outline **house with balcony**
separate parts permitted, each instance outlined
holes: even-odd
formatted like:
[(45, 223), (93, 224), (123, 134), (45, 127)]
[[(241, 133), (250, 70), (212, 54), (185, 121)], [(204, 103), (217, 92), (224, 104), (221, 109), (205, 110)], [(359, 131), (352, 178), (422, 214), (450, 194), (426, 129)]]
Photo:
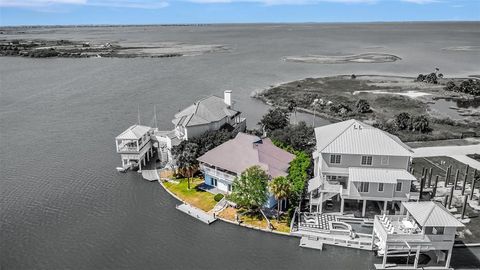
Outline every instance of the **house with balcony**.
[(234, 109), (234, 105), (232, 101), (232, 90), (225, 90), (223, 98), (214, 95), (200, 99), (181, 111), (177, 113), (172, 121), (174, 128), (172, 131), (160, 131), (155, 133), (155, 137), (159, 144), (159, 158), (163, 163), (172, 162), (172, 157), (171, 150), (173, 146), (177, 145), (182, 141), (200, 136), (206, 132), (223, 128), (238, 132), (243, 132), (246, 128), (246, 119), (241, 116), (241, 112)]
[(151, 136), (153, 133), (153, 128), (136, 124), (130, 127), (123, 132), (115, 138), (116, 146), (116, 151), (120, 154), (122, 162), (122, 168), (126, 169), (138, 166), (141, 172), (142, 167), (142, 163), (144, 167), (147, 161), (153, 156), (153, 146), (151, 140)]
[(315, 128), (316, 144), (316, 149), (313, 154), (314, 164), (314, 178), (308, 181), (308, 191), (310, 211), (322, 213), (324, 204), (327, 200), (336, 199), (340, 201), (340, 213), (343, 214), (345, 201), (350, 200), (362, 202), (362, 216), (365, 216), (367, 201), (376, 201), (383, 205), (383, 211), (387, 211), (387, 206), (389, 202), (394, 206), (401, 208), (401, 202), (408, 201), (416, 194), (411, 192), (411, 183), (417, 179), (409, 172), (413, 151), (397, 137), (386, 132), (356, 120), (350, 120)]
[[(275, 146), (270, 139), (242, 133), (238, 133), (235, 138), (228, 141), (209, 151), (197, 159), (200, 165), (200, 170), (204, 173), (205, 184), (217, 190), (222, 193), (231, 193), (234, 179), (248, 168), (257, 165), (266, 171), (271, 179), (280, 176), (287, 176), (290, 163), (295, 156), (282, 149)], [(270, 208), (276, 205), (276, 200), (271, 194), (265, 206)]]
[[(378, 249), (379, 255), (383, 255), (383, 259), (382, 264), (375, 264), (376, 269), (450, 269), (450, 262), (455, 238), (456, 230), (464, 226), (461, 222), (454, 217), (444, 206), (437, 202), (428, 201), (424, 202), (402, 202), (404, 211), (398, 215), (386, 215), (386, 214), (375, 216), (374, 223), (373, 240)], [(401, 254), (409, 257), (415, 255), (415, 260), (409, 265), (404, 265), (388, 264), (388, 256), (397, 256)], [(419, 257), (422, 252), (432, 258), (428, 265), (419, 265)]]

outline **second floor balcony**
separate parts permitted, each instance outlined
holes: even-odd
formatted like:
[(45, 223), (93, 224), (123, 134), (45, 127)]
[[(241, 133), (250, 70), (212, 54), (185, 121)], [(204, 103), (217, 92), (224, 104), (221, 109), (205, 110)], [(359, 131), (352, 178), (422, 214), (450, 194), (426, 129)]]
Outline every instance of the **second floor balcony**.
[(204, 164), (201, 164), (200, 167), (200, 171), (201, 169), (204, 173), (216, 178), (226, 180), (230, 182), (233, 182), (236, 176), (232, 173), (227, 172), (220, 169), (211, 167)]

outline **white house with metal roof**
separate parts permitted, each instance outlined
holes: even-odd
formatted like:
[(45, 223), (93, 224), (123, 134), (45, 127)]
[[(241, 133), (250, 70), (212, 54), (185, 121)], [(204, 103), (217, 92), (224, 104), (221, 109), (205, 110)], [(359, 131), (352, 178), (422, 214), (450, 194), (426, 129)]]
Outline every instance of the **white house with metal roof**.
[(153, 147), (151, 141), (151, 136), (153, 133), (153, 128), (136, 124), (130, 127), (123, 132), (115, 138), (116, 146), (116, 151), (121, 155), (122, 165), (123, 169), (131, 168), (133, 166), (139, 166), (140, 171), (142, 168), (142, 162), (144, 167), (147, 161), (153, 156)]
[[(223, 193), (227, 193), (231, 192), (234, 179), (251, 166), (259, 165), (272, 179), (279, 176), (287, 176), (290, 163), (294, 158), (294, 155), (274, 145), (270, 139), (264, 137), (263, 139), (253, 135), (242, 133), (238, 133), (236, 137), (214, 148), (198, 158), (200, 165), (200, 170), (204, 173), (205, 184)], [(276, 199), (270, 195), (266, 207), (272, 207), (276, 205)]]
[(175, 127), (172, 131), (160, 131), (155, 134), (156, 138), (159, 143), (159, 158), (164, 162), (168, 162), (172, 160), (171, 150), (173, 146), (178, 145), (181, 141), (200, 136), (208, 131), (214, 130), (218, 130), (223, 127), (227, 127), (233, 130), (241, 132), (246, 130), (246, 119), (241, 116), (241, 112), (234, 109), (231, 90), (225, 90), (223, 98), (213, 95), (199, 100), (194, 103), (183, 110), (177, 113), (172, 121)]
[(417, 179), (408, 172), (413, 152), (410, 148), (401, 142), (399, 138), (386, 132), (356, 120), (350, 120), (315, 128), (316, 142), (316, 149), (313, 154), (314, 162), (314, 178), (309, 181), (308, 187), (310, 211), (322, 212), (324, 202), (336, 196), (341, 202), (340, 211), (343, 215), (345, 200), (352, 200), (363, 201), (362, 217), (365, 215), (367, 201), (380, 201), (383, 205), (383, 210), (387, 211), (387, 202), (397, 203), (408, 200), (412, 197), (411, 188), (411, 182)]
[[(376, 269), (430, 269), (450, 269), (450, 263), (456, 230), (464, 226), (461, 222), (454, 217), (444, 206), (437, 202), (427, 201), (425, 202), (402, 202), (404, 212), (399, 215), (383, 215), (375, 216), (373, 236), (373, 240), (383, 258), (382, 264), (375, 264)], [(400, 254), (408, 256), (415, 254), (415, 261), (408, 266), (402, 265), (388, 264), (388, 257), (393, 255), (397, 256)], [(421, 253), (425, 253), (433, 259), (428, 266), (419, 265), (419, 257)]]

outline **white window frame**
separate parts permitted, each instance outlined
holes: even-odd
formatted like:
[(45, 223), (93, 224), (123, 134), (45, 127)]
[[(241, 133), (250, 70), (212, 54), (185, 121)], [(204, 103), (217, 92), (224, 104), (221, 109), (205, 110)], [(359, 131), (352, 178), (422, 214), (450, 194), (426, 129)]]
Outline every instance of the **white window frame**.
[[(340, 164), (341, 162), (341, 155), (335, 154), (331, 154), (330, 157), (330, 164)], [(333, 162), (332, 160), (333, 158)]]
[(213, 186), (218, 187), (218, 179), (214, 178), (212, 178), (212, 184)]
[[(372, 166), (373, 162), (373, 156), (363, 156), (362, 155), (360, 164), (363, 166)], [(368, 160), (370, 157), (370, 163), (369, 165)], [(364, 157), (365, 159), (365, 164), (364, 161)]]
[(230, 193), (232, 190), (232, 185), (230, 184), (227, 185), (227, 189)]
[(397, 182), (396, 184), (395, 191), (397, 192), (401, 192), (403, 187), (401, 182)]
[(384, 192), (384, 183), (378, 183), (378, 192)]
[(360, 182), (359, 188), (359, 192), (362, 193), (368, 193), (369, 191), (369, 182)]
[(381, 159), (381, 165), (389, 165), (389, 156), (382, 156)]

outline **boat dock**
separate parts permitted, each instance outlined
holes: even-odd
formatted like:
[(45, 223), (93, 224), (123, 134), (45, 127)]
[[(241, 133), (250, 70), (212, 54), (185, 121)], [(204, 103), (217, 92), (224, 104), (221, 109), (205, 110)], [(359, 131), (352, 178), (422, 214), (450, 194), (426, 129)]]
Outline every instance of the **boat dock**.
[(300, 241), (300, 242), (299, 246), (305, 248), (315, 249), (319, 250), (323, 250), (323, 242), (316, 239), (313, 239), (307, 236), (303, 236)]
[(177, 209), (207, 224), (210, 224), (217, 220), (217, 218), (203, 211), (188, 204), (185, 203), (180, 205), (176, 206)]
[(142, 177), (146, 180), (151, 181), (149, 182), (157, 181), (159, 180), (159, 176), (157, 172), (157, 170), (142, 170)]

